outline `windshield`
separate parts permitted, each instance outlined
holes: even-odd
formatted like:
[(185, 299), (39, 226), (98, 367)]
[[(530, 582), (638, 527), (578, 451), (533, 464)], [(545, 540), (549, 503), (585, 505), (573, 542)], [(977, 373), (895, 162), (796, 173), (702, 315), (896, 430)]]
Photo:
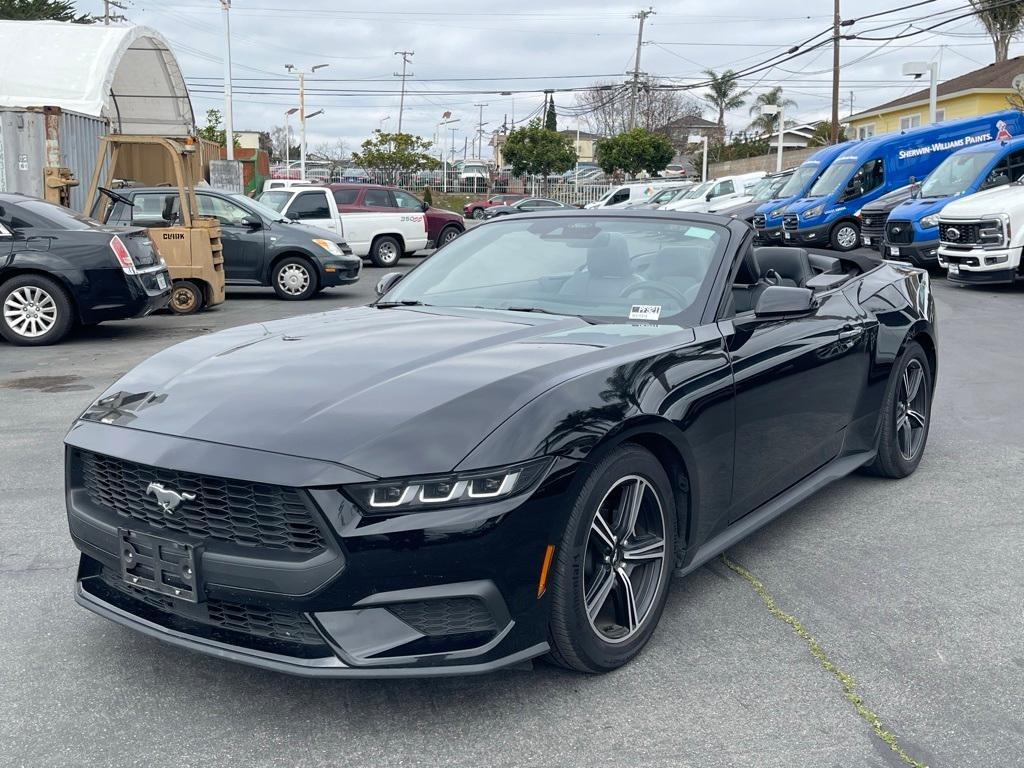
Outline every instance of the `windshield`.
[(922, 197), (940, 197), (956, 195), (964, 191), (980, 174), (996, 154), (997, 150), (973, 152), (963, 155), (954, 154), (948, 157), (923, 181), (920, 192)]
[(679, 199), (696, 199), (701, 197), (709, 191), (715, 182), (711, 180), (702, 183), (691, 189)]
[(677, 197), (684, 189), (674, 188), (661, 191), (651, 198), (650, 203), (655, 204), (663, 204), (671, 201)]
[(273, 221), (281, 221), (285, 219), (281, 214), (279, 209), (268, 204), (263, 200), (264, 196), (276, 194), (272, 191), (261, 195), (259, 200), (255, 200), (244, 195), (236, 193), (231, 194), (228, 196), (248, 209), (253, 210), (262, 216)]
[(783, 177), (775, 179), (767, 179), (752, 192), (752, 202), (762, 203), (773, 199), (778, 195), (780, 190), (787, 184), (789, 179)]
[(807, 197), (820, 197), (829, 195), (838, 190), (846, 181), (855, 167), (855, 160), (832, 163), (822, 174), (810, 189)]
[(293, 193), (287, 190), (271, 190), (261, 194), (256, 202), (264, 208), (269, 209), (272, 213), (273, 218), (280, 218), (282, 212), (291, 198)]
[[(633, 320), (659, 320), (683, 324), (696, 320), (704, 303), (696, 301), (705, 283), (710, 283), (728, 235), (720, 225), (672, 220), (626, 217), (597, 217), (569, 215), (529, 220), (509, 218), (468, 231), (415, 269), (380, 300), (381, 304), (420, 303), (431, 306), (530, 311), (581, 317), (593, 322), (627, 323)], [(651, 311), (638, 314), (637, 305), (644, 305)]]
[(803, 164), (796, 169), (794, 173), (785, 184), (778, 192), (778, 198), (785, 198), (800, 195), (818, 172), (820, 168), (820, 163), (816, 162), (811, 163), (809, 162)]

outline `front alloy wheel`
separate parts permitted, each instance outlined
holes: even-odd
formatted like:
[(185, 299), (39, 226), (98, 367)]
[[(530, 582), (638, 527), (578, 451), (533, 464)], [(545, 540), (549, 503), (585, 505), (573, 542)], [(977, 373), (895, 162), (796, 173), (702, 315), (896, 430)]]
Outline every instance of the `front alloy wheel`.
[(845, 252), (851, 251), (857, 248), (860, 242), (860, 235), (858, 227), (854, 224), (850, 222), (841, 222), (832, 233), (832, 244), (833, 249)]
[(617, 447), (587, 473), (559, 545), (550, 583), (549, 660), (559, 665), (582, 672), (599, 673), (618, 668), (637, 655), (652, 635), (665, 604), (674, 561), (676, 522), (674, 495), (666, 471), (655, 456), (639, 445), (627, 444)]

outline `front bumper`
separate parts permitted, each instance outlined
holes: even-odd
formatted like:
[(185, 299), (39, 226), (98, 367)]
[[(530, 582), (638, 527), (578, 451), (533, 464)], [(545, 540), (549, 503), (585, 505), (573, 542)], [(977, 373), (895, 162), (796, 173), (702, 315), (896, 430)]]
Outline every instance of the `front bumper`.
[(883, 241), (881, 251), (883, 258), (891, 260), (911, 263), (919, 267), (925, 268), (934, 266), (938, 264), (938, 252), (939, 244), (938, 240), (915, 241), (909, 244), (891, 244), (887, 239)]
[(1024, 278), (1021, 272), (1022, 249), (1011, 248), (991, 249), (974, 248), (970, 249), (955, 249), (940, 245), (937, 260), (939, 265), (947, 270), (947, 279), (952, 282), (966, 284), (1002, 284), (1011, 283)]
[(827, 224), (812, 226), (801, 226), (796, 229), (785, 229), (783, 235), (783, 244), (790, 245), (821, 245), (826, 248), (829, 244), (831, 224)]
[(777, 226), (754, 227), (755, 231), (755, 243), (758, 245), (775, 245), (783, 243), (784, 231), (780, 222)]
[[(538, 580), (547, 544), (558, 541), (569, 504), (565, 493), (575, 465), (558, 465), (531, 495), (478, 506), (378, 518), (367, 516), (339, 492), (324, 486), (354, 481), (337, 475), (338, 467), (305, 460), (280, 463), (282, 458), (224, 446), (195, 446), (188, 440), (135, 433), (132, 429), (79, 423), (68, 437), (67, 503), (70, 532), (82, 554), (76, 589), (76, 601), (97, 614), (173, 644), (268, 669), (322, 677), (384, 677), (476, 674), (515, 664), (547, 652), (547, 594), (538, 595)], [(196, 534), (204, 524), (199, 511), (185, 510), (181, 529), (170, 528), (157, 509), (136, 513), (151, 500), (116, 483), (114, 487), (134, 504), (119, 511), (108, 506), (80, 455), (95, 453), (130, 467), (116, 472), (117, 482), (127, 477), (137, 490), (153, 477), (174, 486), (212, 494), (221, 476), (231, 471), (230, 492), (243, 494), (248, 483), (259, 487), (253, 498), (271, 498), (279, 485), (300, 495), (320, 546), (296, 551), (231, 540), (224, 532), (242, 527), (277, 530), (265, 503), (249, 514), (256, 523), (237, 522), (238, 510), (222, 507), (209, 517), (210, 537)], [(123, 546), (132, 535), (194, 548), (196, 601), (183, 600), (132, 585)], [(303, 514), (294, 503), (289, 515)]]
[(322, 287), (331, 287), (355, 283), (359, 279), (362, 266), (362, 259), (354, 256), (350, 256), (334, 259), (321, 259), (320, 279)]

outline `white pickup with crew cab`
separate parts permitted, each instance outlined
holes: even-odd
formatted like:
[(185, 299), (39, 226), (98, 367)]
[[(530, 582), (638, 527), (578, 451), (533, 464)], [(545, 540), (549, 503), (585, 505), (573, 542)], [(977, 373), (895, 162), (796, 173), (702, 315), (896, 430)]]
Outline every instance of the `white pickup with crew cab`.
[(939, 217), (939, 233), (940, 243), (937, 256), (940, 266), (947, 269), (947, 277), (950, 281), (967, 284), (986, 284), (1011, 283), (1024, 277), (1022, 269), (1022, 250), (1024, 246), (1024, 187), (1020, 181), (1011, 184), (980, 192), (950, 202), (942, 210)]
[(424, 213), (415, 210), (398, 212), (339, 212), (332, 190), (328, 188), (303, 186), (265, 191), (257, 199), (295, 222), (338, 232), (356, 255), (368, 259), (377, 267), (390, 267), (396, 265), (403, 254), (408, 254), (427, 248), (428, 238)]

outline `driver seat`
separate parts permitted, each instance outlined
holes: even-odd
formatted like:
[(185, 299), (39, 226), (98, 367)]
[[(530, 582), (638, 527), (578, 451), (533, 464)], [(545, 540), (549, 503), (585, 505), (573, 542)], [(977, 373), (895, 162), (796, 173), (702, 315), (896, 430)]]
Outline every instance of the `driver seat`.
[(683, 294), (703, 281), (711, 255), (703, 249), (695, 246), (667, 246), (657, 253), (646, 274), (648, 280), (660, 282), (670, 286)]
[(618, 298), (626, 288), (634, 282), (640, 282), (640, 277), (633, 272), (629, 254), (628, 244), (624, 236), (618, 233), (606, 233), (598, 234), (588, 248), (586, 267), (572, 275), (562, 286), (559, 293), (565, 295), (600, 298)]
[[(814, 276), (809, 257), (808, 252), (802, 248), (779, 247), (764, 247), (756, 249), (756, 259), (760, 272), (760, 277), (769, 280), (772, 284), (793, 287), (804, 287), (807, 280)], [(770, 275), (771, 271), (775, 273), (774, 280)]]

